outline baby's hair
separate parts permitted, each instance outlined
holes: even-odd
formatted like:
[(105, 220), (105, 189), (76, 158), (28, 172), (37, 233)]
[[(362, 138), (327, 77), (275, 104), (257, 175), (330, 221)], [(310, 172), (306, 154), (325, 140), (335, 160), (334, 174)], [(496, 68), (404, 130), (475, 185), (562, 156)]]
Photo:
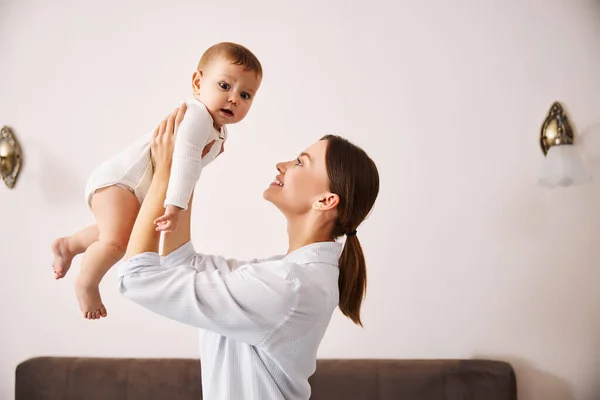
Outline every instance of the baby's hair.
[(262, 67), (260, 62), (256, 56), (247, 48), (239, 44), (231, 42), (223, 42), (214, 45), (207, 49), (202, 56), (198, 64), (198, 70), (200, 71), (208, 65), (213, 60), (220, 57), (224, 58), (236, 65), (242, 65), (246, 71), (254, 71), (258, 77), (262, 77)]

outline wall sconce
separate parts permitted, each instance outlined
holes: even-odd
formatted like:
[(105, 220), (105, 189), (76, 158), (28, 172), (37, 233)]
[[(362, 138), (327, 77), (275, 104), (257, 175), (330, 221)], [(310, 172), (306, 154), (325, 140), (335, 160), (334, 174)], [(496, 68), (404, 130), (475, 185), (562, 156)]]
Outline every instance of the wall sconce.
[(552, 188), (556, 186), (572, 186), (582, 184), (592, 179), (577, 149), (574, 145), (575, 141), (573, 130), (568, 118), (559, 102), (553, 103), (545, 120), (541, 128), (540, 141), (540, 145), (545, 156), (542, 167), (541, 176), (538, 183), (543, 186)]
[(4, 125), (0, 132), (0, 175), (5, 183), (9, 188), (13, 188), (20, 171), (22, 163), (22, 155), (20, 146), (15, 137), (11, 129)]

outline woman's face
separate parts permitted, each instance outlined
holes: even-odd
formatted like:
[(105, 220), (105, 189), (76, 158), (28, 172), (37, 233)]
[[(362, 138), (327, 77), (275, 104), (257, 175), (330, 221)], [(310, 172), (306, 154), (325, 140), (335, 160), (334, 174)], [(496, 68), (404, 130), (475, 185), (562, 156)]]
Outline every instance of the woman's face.
[(323, 140), (315, 143), (298, 155), (296, 159), (285, 162), (280, 162), (276, 166), (279, 173), (263, 195), (265, 199), (271, 202), (286, 215), (304, 215), (312, 209), (320, 208), (330, 200), (332, 195), (329, 191), (329, 181), (326, 164), (327, 141)]

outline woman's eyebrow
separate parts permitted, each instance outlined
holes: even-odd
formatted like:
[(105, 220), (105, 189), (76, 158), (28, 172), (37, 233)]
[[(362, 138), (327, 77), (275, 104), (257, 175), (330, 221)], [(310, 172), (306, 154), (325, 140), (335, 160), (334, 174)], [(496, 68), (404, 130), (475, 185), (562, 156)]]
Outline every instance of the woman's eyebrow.
[(309, 161), (313, 161), (312, 160), (311, 156), (307, 153), (305, 152), (301, 152), (303, 153), (300, 153), (299, 157), (305, 156), (303, 157), (306, 157)]

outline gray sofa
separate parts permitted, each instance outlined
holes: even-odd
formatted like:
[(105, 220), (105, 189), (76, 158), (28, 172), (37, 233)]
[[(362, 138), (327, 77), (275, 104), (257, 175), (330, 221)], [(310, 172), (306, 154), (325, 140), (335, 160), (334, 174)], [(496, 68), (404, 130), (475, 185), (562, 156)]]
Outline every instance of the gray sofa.
[[(320, 400), (517, 400), (515, 372), (509, 363), (486, 360), (339, 360), (323, 359), (318, 361), (317, 371), (310, 379), (312, 390), (311, 399)], [(100, 358), (38, 357), (23, 361), (16, 369), (15, 400), (177, 400), (202, 399), (199, 361), (192, 359), (146, 359)]]

